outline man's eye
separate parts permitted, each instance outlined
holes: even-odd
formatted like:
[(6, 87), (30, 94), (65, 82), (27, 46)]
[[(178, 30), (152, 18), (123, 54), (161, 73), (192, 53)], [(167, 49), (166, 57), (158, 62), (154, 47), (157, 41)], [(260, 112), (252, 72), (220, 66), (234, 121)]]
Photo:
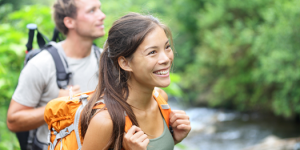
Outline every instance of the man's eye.
[(92, 13), (96, 10), (93, 9), (88, 12), (91, 13)]

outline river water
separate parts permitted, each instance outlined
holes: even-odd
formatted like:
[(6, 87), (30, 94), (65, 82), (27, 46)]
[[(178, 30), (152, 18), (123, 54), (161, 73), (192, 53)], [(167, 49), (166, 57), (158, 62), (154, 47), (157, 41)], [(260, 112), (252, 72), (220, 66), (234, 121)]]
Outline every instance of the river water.
[(292, 122), (287, 121), (283, 121), (275, 117), (266, 116), (256, 113), (241, 113), (233, 111), (226, 111), (218, 109), (207, 108), (203, 107), (186, 108), (179, 104), (174, 100), (170, 100), (169, 103), (173, 110), (178, 109), (185, 110), (190, 117), (192, 129), (188, 137), (183, 140), (180, 144), (176, 146), (175, 150), (182, 150), (180, 149), (189, 150), (240, 150), (247, 147), (252, 146), (259, 143), (264, 139), (269, 136), (276, 136), (280, 138), (300, 137), (300, 125)]

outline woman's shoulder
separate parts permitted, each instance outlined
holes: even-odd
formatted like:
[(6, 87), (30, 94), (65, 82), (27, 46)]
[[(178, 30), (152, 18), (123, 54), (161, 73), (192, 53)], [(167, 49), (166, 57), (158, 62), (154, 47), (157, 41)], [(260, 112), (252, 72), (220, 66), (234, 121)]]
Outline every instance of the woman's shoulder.
[(163, 98), (167, 103), (168, 101), (168, 97), (167, 93), (163, 90), (159, 88), (155, 87), (155, 89), (158, 93), (159, 91), (159, 93)]
[(109, 142), (113, 132), (113, 123), (109, 114), (107, 110), (101, 110), (95, 114), (91, 120), (88, 127), (84, 140), (82, 149), (84, 150), (93, 149), (96, 147), (99, 149), (104, 149), (107, 145)]
[(102, 126), (108, 127), (112, 127), (113, 123), (108, 111), (109, 110), (100, 110), (98, 111), (97, 111), (93, 117), (90, 122), (90, 126), (92, 124), (98, 125), (97, 126), (101, 125)]

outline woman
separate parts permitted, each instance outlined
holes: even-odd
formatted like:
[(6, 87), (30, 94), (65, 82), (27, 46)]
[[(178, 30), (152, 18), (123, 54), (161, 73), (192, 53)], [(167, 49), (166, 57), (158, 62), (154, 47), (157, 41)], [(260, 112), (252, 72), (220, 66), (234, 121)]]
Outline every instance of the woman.
[[(108, 38), (101, 56), (99, 80), (95, 93), (82, 112), (81, 125), (82, 129), (81, 133), (84, 138), (82, 150), (99, 149), (111, 149), (118, 150), (123, 148), (136, 150), (153, 149), (173, 149), (175, 145), (184, 139), (188, 134), (191, 128), (189, 118), (184, 111), (172, 111), (170, 115), (170, 124), (173, 129), (173, 137), (163, 118), (157, 103), (152, 94), (155, 87), (167, 87), (170, 83), (169, 73), (173, 60), (173, 52), (170, 45), (172, 40), (171, 34), (167, 27), (160, 23), (157, 19), (152, 16), (145, 16), (135, 13), (131, 13), (124, 16), (115, 22), (109, 32)], [(126, 134), (124, 129), (125, 125), (125, 114), (129, 117), (133, 125)], [(103, 99), (106, 108), (95, 111), (93, 108), (100, 99)], [(164, 91), (157, 89), (160, 95), (167, 101), (168, 97)]]

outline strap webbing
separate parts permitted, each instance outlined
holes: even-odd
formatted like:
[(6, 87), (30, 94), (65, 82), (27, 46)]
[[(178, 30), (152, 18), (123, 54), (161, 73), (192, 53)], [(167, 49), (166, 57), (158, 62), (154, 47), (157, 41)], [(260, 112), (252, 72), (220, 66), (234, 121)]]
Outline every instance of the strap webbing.
[[(60, 138), (62, 143), (62, 138), (63, 138), (70, 134), (75, 128), (74, 124), (71, 124), (71, 125), (65, 128), (58, 133), (57, 133), (55, 138), (52, 144), (49, 137), (48, 141), (50, 145), (50, 150), (54, 150), (54, 149), (56, 145), (59, 141), (58, 141)], [(51, 132), (50, 129), (49, 132)], [(55, 130), (54, 131), (55, 133)]]
[[(64, 89), (68, 86), (69, 80), (71, 76), (71, 73), (67, 73), (66, 69), (65, 69), (61, 58), (57, 50), (54, 46), (49, 46), (46, 48), (52, 56), (55, 63), (56, 70), (57, 84), (60, 89)], [(67, 62), (63, 57), (63, 61), (65, 61), (66, 66), (68, 69), (68, 65)]]
[[(102, 49), (101, 49), (94, 44), (91, 46), (93, 46), (93, 50), (96, 58), (97, 60), (97, 65), (99, 69), (100, 60), (100, 57)], [(98, 77), (99, 75), (99, 70), (98, 68), (97, 75)]]

